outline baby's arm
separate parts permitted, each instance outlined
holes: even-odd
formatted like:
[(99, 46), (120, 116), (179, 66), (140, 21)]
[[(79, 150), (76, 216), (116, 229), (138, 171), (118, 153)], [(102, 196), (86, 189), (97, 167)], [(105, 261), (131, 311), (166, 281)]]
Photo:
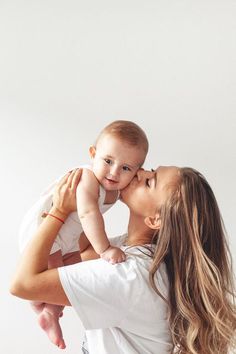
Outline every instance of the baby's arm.
[(98, 205), (99, 191), (99, 183), (96, 178), (92, 171), (85, 169), (83, 170), (80, 182), (77, 187), (77, 211), (85, 234), (92, 245), (96, 253), (101, 257), (112, 263), (116, 263), (121, 262), (125, 260), (125, 256), (123, 252), (119, 248), (111, 246), (106, 234), (105, 230), (104, 221)]

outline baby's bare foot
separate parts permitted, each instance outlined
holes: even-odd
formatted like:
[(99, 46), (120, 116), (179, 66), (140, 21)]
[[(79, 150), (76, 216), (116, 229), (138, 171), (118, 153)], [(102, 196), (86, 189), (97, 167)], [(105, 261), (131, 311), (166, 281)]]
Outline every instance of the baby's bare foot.
[(66, 347), (65, 343), (63, 339), (62, 332), (59, 322), (59, 318), (50, 313), (45, 310), (38, 316), (38, 321), (42, 329), (45, 331), (49, 338), (51, 342), (57, 346), (61, 349), (65, 349)]

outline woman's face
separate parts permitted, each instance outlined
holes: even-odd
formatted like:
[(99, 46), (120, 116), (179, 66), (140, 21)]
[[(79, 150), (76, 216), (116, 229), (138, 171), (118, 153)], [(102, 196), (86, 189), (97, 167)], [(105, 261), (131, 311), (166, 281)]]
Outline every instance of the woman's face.
[(176, 184), (178, 180), (179, 170), (176, 166), (160, 166), (153, 172), (148, 171), (144, 170), (139, 170), (136, 175), (131, 182), (126, 188), (121, 191), (121, 198), (124, 203), (128, 206), (131, 212), (144, 217), (149, 216), (154, 216), (159, 208), (165, 201), (169, 195), (172, 189)]

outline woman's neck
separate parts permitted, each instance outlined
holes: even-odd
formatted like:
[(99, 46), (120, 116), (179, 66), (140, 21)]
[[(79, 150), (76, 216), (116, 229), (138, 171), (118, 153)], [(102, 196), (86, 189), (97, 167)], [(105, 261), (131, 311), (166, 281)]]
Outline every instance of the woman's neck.
[(137, 216), (131, 215), (130, 216), (128, 227), (128, 236), (126, 242), (127, 245), (130, 246), (139, 245), (150, 244), (154, 231), (147, 226), (144, 222), (144, 220)]

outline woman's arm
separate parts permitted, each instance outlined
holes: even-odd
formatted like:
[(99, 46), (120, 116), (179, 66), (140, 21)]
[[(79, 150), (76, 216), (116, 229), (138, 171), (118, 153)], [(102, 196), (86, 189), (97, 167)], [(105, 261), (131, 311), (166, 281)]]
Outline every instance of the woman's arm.
[[(36, 300), (44, 302), (62, 305), (68, 305), (70, 304), (61, 285), (57, 269), (52, 269), (48, 270), (48, 259), (52, 245), (62, 225), (62, 222), (55, 218), (48, 215), (40, 226), (33, 238), (26, 248), (21, 258), (11, 285), (10, 291), (13, 295), (30, 300)], [(60, 181), (54, 196), (53, 206), (49, 213), (65, 221), (69, 213), (76, 210), (76, 189), (80, 179), (81, 171), (79, 170), (75, 170), (68, 174)]]

